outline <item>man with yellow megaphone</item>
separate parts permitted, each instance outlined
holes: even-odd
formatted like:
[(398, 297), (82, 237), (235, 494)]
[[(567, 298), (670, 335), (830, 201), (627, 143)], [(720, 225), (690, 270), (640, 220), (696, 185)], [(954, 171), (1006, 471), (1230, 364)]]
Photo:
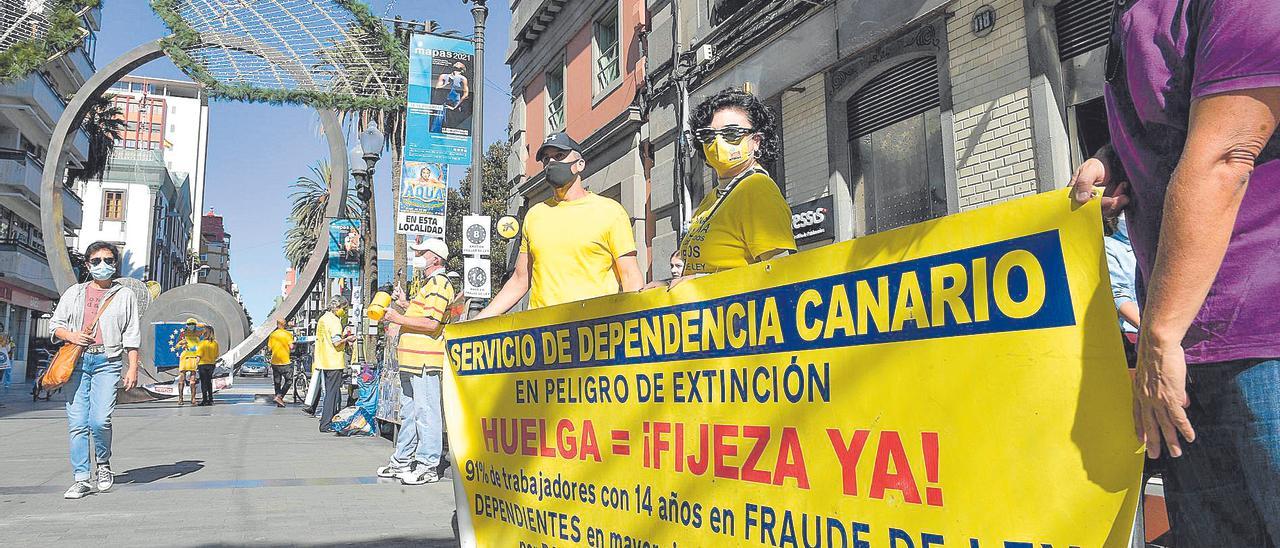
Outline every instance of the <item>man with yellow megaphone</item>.
[(456, 294), (446, 275), (445, 262), (450, 254), (444, 240), (433, 238), (409, 245), (415, 254), (413, 261), (414, 270), (422, 272), (425, 280), (411, 300), (406, 300), (402, 290), (397, 287), (394, 295), (397, 306), (406, 311), (400, 314), (395, 307), (386, 307), (382, 319), (401, 326), (397, 352), (400, 374), (401, 391), (399, 416), (401, 427), (397, 436), (395, 450), (388, 465), (377, 470), (378, 477), (399, 479), (404, 485), (419, 485), (438, 481), (437, 469), (442, 452), (443, 420), (441, 409), (441, 377), (445, 360), (443, 331), (448, 315), (447, 311)]

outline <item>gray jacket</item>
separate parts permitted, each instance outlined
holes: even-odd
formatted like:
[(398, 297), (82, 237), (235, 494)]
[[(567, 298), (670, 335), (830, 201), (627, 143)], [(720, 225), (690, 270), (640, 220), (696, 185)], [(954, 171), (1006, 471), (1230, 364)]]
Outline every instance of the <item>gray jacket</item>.
[[(140, 345), (140, 318), (135, 294), (119, 283), (115, 283), (102, 299), (115, 295), (101, 316), (98, 327), (102, 335), (105, 352), (108, 358), (119, 357), (126, 348), (138, 349)], [(73, 285), (61, 297), (50, 321), (50, 333), (55, 342), (61, 342), (53, 334), (58, 327), (73, 331), (79, 331), (85, 323), (84, 313), (86, 288), (89, 282)]]

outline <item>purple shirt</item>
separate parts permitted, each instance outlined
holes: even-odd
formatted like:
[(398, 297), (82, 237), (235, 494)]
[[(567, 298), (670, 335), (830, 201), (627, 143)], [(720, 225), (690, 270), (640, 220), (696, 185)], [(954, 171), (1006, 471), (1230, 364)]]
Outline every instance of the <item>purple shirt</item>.
[[(1118, 70), (1107, 76), (1106, 100), (1113, 146), (1131, 184), (1131, 203), (1126, 211), (1132, 242), (1142, 276), (1148, 280), (1155, 262), (1165, 194), (1187, 136), (1190, 105), (1194, 99), (1224, 92), (1280, 86), (1280, 0), (1122, 0), (1113, 43), (1122, 53)], [(1242, 203), (1223, 264), (1202, 307), (1183, 340), (1187, 363), (1211, 363), (1243, 359), (1280, 357), (1280, 314), (1275, 301), (1280, 292), (1280, 135), (1273, 135), (1259, 159)]]

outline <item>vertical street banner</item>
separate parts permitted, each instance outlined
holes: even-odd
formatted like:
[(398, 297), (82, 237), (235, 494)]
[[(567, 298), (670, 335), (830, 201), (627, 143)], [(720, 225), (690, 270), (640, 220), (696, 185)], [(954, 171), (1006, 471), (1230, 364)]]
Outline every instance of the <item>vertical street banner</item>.
[(474, 71), (475, 48), (471, 40), (426, 34), (416, 34), (411, 38), (405, 152), (405, 161), (469, 165), (471, 161), (472, 112), (473, 108), (472, 89), (483, 81)]
[(335, 219), (330, 221), (329, 226), (328, 262), (328, 277), (333, 278), (343, 278), (358, 279), (360, 275), (363, 256), (362, 237), (360, 228), (361, 222), (356, 219)]
[(448, 164), (429, 162), (405, 161), (401, 189), (396, 204), (396, 232), (401, 234), (420, 235), (435, 238), (444, 238), (447, 203)]
[(451, 447), (465, 494), (458, 510), (478, 546), (848, 546), (862, 548), (1127, 547), (1138, 498), (1142, 458), (1133, 429), (1130, 386), (1106, 270), (1099, 201), (1077, 208), (1062, 190), (946, 217), (656, 289), (448, 325), (445, 408)]

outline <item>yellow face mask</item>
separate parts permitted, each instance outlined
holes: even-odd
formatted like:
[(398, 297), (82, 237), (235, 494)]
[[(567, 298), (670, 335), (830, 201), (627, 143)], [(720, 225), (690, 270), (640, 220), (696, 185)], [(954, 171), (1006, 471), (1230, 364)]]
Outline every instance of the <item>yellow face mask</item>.
[(736, 145), (729, 142), (722, 136), (717, 135), (714, 141), (702, 145), (707, 164), (715, 170), (721, 176), (748, 162), (753, 158), (748, 144), (752, 141), (750, 136), (744, 138)]
[(338, 309), (334, 311), (335, 316), (341, 319), (345, 319), (348, 314), (347, 309), (343, 308), (342, 309)]

